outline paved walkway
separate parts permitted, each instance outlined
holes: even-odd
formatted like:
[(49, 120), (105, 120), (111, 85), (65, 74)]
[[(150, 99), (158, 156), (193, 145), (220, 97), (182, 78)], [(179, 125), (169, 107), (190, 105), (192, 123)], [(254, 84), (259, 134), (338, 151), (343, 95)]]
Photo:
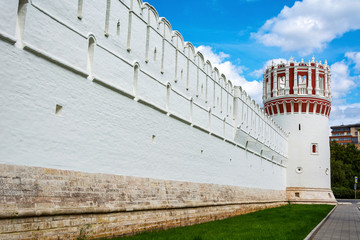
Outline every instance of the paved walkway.
[(335, 210), (320, 228), (314, 236), (309, 239), (320, 240), (332, 240), (336, 239), (347, 240), (360, 240), (360, 213), (359, 209), (360, 205), (360, 200), (338, 200), (339, 204)]

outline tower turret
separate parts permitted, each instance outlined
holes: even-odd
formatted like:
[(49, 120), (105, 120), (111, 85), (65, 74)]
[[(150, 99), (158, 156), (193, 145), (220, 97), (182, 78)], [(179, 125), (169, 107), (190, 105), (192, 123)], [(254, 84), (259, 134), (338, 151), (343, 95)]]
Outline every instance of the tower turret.
[(263, 95), (264, 109), (285, 131), (289, 133), (289, 140), (287, 176), (287, 192), (289, 200), (293, 202), (304, 202), (335, 203), (336, 201), (331, 190), (330, 181), (330, 152), (328, 136), (329, 130), (328, 120), (331, 108), (331, 79), (330, 70), (326, 60), (324, 64), (320, 62), (315, 62), (314, 56), (311, 61), (305, 62), (302, 58), (300, 62), (294, 61), (292, 57), (287, 63), (273, 64), (265, 69), (263, 77)]

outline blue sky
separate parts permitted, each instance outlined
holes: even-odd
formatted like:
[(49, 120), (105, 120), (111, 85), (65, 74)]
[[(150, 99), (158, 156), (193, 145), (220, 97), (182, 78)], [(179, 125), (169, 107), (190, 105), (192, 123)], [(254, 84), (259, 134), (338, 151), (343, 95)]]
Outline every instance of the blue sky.
[(184, 40), (190, 42), (225, 75), (236, 84), (243, 86), (254, 100), (261, 105), (262, 77), (263, 68), (274, 59), (275, 62), (289, 60), (292, 55), (299, 62), (303, 57), (306, 62), (314, 55), (316, 60), (321, 61), (327, 60), (332, 69), (332, 110), (330, 118), (330, 125), (350, 124), (360, 122), (360, 0), (305, 0), (301, 1), (285, 0), (189, 0), (149, 0), (150, 4), (158, 11), (160, 17), (164, 17), (171, 23), (173, 30), (178, 30), (183, 36)]

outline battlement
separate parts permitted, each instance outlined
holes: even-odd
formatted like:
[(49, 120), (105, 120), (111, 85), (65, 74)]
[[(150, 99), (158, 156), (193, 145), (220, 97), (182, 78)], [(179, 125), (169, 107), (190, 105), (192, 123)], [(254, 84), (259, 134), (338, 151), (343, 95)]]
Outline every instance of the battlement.
[[(19, 1), (19, 5), (15, 2), (5, 8), (14, 15), (3, 27), (2, 38), (13, 43), (17, 46), (60, 65), (100, 85), (111, 88), (144, 104), (206, 131), (229, 141), (234, 141), (235, 132), (240, 131), (253, 137), (274, 149), (281, 149), (282, 142), (276, 143), (272, 139), (286, 139), (286, 133), (240, 88), (234, 88), (232, 82), (197, 51), (190, 42), (184, 42), (182, 35), (178, 31), (173, 31), (169, 22), (164, 17), (159, 17), (154, 7), (140, 0), (116, 1), (56, 1), (50, 4), (46, 1), (40, 0)], [(280, 154), (285, 155), (287, 150), (283, 149)], [(234, 102), (240, 102), (236, 104), (239, 109), (235, 109)], [(240, 91), (236, 97), (234, 91)], [(259, 134), (266, 131), (270, 134)], [(44, 27), (43, 22), (48, 23)]]
[(297, 62), (292, 59), (285, 63), (273, 64), (264, 70), (263, 81), (263, 99), (266, 112), (271, 115), (290, 113), (309, 113), (320, 114), (328, 117), (331, 109), (331, 78), (330, 69), (326, 60), (323, 65), (320, 60), (318, 63), (313, 56), (312, 61), (304, 62), (302, 58), (301, 62)]

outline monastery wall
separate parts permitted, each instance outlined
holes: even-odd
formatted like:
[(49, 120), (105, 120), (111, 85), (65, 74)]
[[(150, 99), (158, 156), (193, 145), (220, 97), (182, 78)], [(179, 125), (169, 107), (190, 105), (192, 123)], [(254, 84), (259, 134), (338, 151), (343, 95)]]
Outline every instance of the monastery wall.
[(167, 20), (158, 16), (154, 8), (148, 4), (136, 1), (81, 1), (20, 0), (0, 3), (1, 92), (0, 97), (1, 122), (0, 145), (0, 210), (0, 239), (75, 237), (84, 228), (98, 229), (89, 234), (94, 237), (127, 234), (142, 230), (191, 224), (230, 216), (286, 203), (286, 167), (288, 143), (287, 135), (240, 87), (236, 87), (208, 61), (188, 43), (184, 42), (180, 33), (173, 31)]

